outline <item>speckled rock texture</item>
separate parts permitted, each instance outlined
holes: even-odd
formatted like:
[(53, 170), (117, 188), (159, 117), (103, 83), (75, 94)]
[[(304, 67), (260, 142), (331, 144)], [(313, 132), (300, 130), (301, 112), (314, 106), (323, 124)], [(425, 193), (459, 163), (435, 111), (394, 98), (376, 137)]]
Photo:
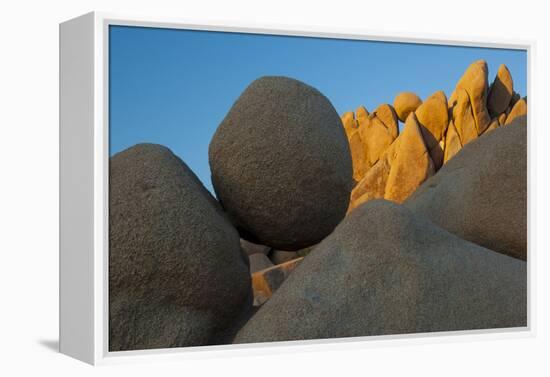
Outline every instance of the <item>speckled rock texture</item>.
[(209, 159), (214, 189), (218, 198), (243, 238), (253, 242), (284, 250), (298, 250), (316, 243), (326, 237), (345, 216), (350, 193), (354, 183), (350, 149), (340, 117), (327, 98), (314, 88), (294, 79), (283, 77), (262, 77), (251, 83), (237, 100), (217, 129), (209, 146)]
[(526, 326), (526, 262), (491, 251), (461, 239), (442, 229), (403, 206), (382, 200), (374, 200), (357, 208), (309, 255), (297, 267), (281, 286), (236, 335), (234, 343), (244, 343), (412, 333)]
[(525, 260), (527, 253), (527, 139), (526, 116), (517, 119), (511, 124), (494, 130), (477, 138), (464, 147), (461, 151), (443, 166), (437, 174), (426, 181), (404, 204), (416, 213), (426, 216), (433, 222), (460, 237), (495, 251)]
[(238, 233), (229, 221), (218, 204), (188, 167), (167, 148), (152, 144), (139, 144), (113, 156), (110, 160), (109, 250), (109, 346), (111, 351), (205, 345), (219, 342), (218, 334), (226, 332), (234, 320), (250, 309), (252, 304), (251, 281), (246, 256), (240, 249)]

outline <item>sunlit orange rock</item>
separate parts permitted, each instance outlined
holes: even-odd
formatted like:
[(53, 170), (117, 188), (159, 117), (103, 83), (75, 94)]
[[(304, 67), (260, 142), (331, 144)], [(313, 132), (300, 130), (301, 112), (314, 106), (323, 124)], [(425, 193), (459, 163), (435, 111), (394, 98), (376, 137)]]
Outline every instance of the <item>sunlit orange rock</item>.
[(448, 117), (448, 110), (447, 99), (443, 91), (438, 91), (424, 101), (414, 112), (419, 123), (426, 146), (428, 149), (436, 170), (442, 166), (444, 158), (444, 139), (447, 129), (449, 120)]
[(462, 149), (462, 146), (459, 135), (456, 129), (452, 120), (450, 120), (449, 124), (445, 138), (444, 155), (444, 164), (448, 161)]
[(415, 93), (409, 92), (401, 92), (395, 97), (393, 105), (397, 115), (399, 119), (404, 123), (410, 113), (415, 111), (422, 103), (422, 100)]
[(385, 190), (384, 198), (398, 203), (402, 203), (406, 199), (418, 188), (418, 186), (435, 173), (434, 164), (424, 141), (419, 123), (414, 112), (407, 118), (403, 132), (400, 136), (399, 146), (394, 159), (392, 163)]
[(468, 93), (463, 89), (458, 89), (456, 92), (456, 100), (452, 105), (452, 117), (454, 125), (459, 136), (461, 143), (463, 146), (478, 137), (473, 111)]
[(518, 100), (513, 107), (508, 115), (504, 124), (507, 125), (511, 123), (516, 117), (527, 115), (527, 103), (524, 97), (523, 99)]
[[(466, 91), (469, 97), (471, 104), (472, 114), (475, 121), (475, 125), (478, 136), (488, 127), (491, 120), (489, 113), (486, 106), (487, 102), (488, 82), (488, 70), (487, 63), (482, 59), (471, 64), (457, 83), (455, 91), (462, 89)], [(455, 119), (455, 126), (458, 126)]]

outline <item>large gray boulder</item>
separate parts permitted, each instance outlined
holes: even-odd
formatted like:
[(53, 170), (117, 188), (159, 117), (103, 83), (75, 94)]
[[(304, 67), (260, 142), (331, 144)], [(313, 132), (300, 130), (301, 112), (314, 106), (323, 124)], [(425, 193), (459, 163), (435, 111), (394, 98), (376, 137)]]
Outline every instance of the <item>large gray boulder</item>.
[(234, 342), (243, 343), (413, 333), (526, 326), (526, 262), (481, 247), (461, 239), (438, 227), (403, 206), (385, 200), (373, 200), (359, 207), (349, 214), (339, 226), (307, 256), (282, 285), (237, 334)]
[(213, 185), (218, 198), (243, 237), (253, 242), (284, 250), (297, 250), (317, 243), (329, 234), (345, 215), (353, 182), (350, 150), (340, 118), (328, 99), (315, 89), (299, 81), (284, 77), (263, 77), (250, 84), (237, 100), (217, 129), (209, 148), (209, 158)]
[(251, 284), (246, 255), (241, 252), (238, 234), (217, 203), (187, 166), (167, 148), (152, 144), (139, 144), (113, 156), (110, 161), (109, 236), (109, 341), (110, 351), (204, 345), (220, 342), (216, 335), (222, 332), (251, 307)]
[(462, 150), (440, 169), (438, 173), (426, 181), (404, 204), (417, 213), (428, 217), (432, 222), (461, 237), (495, 251), (525, 260), (527, 256), (527, 140), (526, 117), (520, 117), (511, 124), (483, 135), (464, 146)]

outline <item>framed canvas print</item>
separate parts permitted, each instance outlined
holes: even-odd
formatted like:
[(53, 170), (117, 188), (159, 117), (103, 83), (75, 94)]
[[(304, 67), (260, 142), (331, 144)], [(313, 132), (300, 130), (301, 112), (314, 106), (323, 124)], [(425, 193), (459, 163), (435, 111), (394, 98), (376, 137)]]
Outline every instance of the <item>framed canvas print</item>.
[(192, 353), (249, 352), (261, 348), (299, 347), (346, 342), (418, 340), (434, 334), (441, 337), (531, 334), (529, 254), (528, 242), (528, 136), (530, 132), (528, 102), (531, 43), (476, 40), (438, 40), (344, 30), (291, 29), (230, 24), (213, 24), (91, 13), (60, 24), (60, 351), (92, 364), (151, 357), (183, 357)]

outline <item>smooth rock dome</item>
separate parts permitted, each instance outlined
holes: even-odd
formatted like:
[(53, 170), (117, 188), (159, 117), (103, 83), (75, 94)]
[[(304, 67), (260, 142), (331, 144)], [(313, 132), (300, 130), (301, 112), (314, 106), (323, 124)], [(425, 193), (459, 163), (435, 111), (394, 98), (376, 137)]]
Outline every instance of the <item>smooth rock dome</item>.
[(247, 257), (241, 252), (238, 233), (226, 217), (221, 208), (188, 167), (167, 148), (152, 144), (140, 144), (114, 155), (110, 160), (109, 234), (109, 346), (111, 351), (121, 350), (193, 346), (219, 343), (219, 335), (233, 325), (234, 320), (251, 307), (252, 297)]
[(302, 82), (287, 77), (262, 77), (251, 83), (239, 97), (219, 126), (210, 144), (209, 157), (213, 186), (218, 198), (243, 238), (253, 242), (284, 250), (297, 250), (317, 243), (327, 236), (345, 216), (353, 181), (351, 154), (342, 123), (339, 116), (327, 98), (314, 88)]
[(519, 117), (512, 124), (500, 127), (472, 141), (443, 166), (439, 172), (421, 185), (417, 190), (404, 204), (415, 212), (428, 218), (435, 224), (458, 236), (492, 250), (514, 257), (527, 260), (527, 138), (526, 117)]
[(437, 226), (403, 206), (381, 200), (373, 200), (357, 208), (320, 244), (299, 265), (272, 296), (235, 336), (234, 343), (247, 343), (397, 334), (527, 326), (527, 275), (525, 262), (484, 248), (459, 238)]

